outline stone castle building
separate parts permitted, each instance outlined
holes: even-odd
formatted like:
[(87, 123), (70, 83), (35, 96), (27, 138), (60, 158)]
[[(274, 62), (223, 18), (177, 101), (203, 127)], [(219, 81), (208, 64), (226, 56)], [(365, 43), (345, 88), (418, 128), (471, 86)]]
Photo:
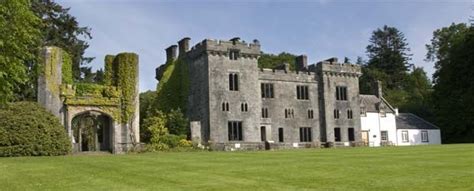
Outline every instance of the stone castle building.
[[(282, 63), (281, 69), (258, 68), (258, 59), (261, 53), (260, 44), (255, 39), (253, 43), (245, 43), (238, 38), (234, 38), (228, 41), (206, 39), (190, 48), (190, 38), (184, 38), (178, 42), (179, 46), (173, 45), (166, 49), (168, 61), (179, 58), (187, 64), (189, 71), (190, 84), (187, 114), (191, 122), (192, 138), (220, 150), (228, 150), (252, 148), (263, 148), (318, 147), (322, 145), (335, 146), (343, 146), (356, 145), (361, 142), (361, 131), (359, 83), (358, 79), (361, 75), (361, 68), (357, 65), (338, 62), (337, 58), (331, 58), (308, 66), (306, 54), (296, 57), (296, 68), (293, 72), (289, 70), (289, 64)], [(157, 67), (157, 78), (159, 81), (165, 67)]]

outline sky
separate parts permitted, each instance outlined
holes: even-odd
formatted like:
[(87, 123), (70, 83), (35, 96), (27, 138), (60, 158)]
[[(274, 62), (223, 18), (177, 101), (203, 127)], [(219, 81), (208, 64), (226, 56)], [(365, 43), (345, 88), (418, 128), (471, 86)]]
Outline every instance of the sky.
[(269, 53), (289, 52), (297, 55), (306, 54), (310, 64), (332, 57), (337, 57), (342, 61), (346, 56), (355, 62), (358, 55), (367, 60), (366, 51), (372, 31), (387, 25), (399, 29), (406, 37), (412, 56), (411, 63), (424, 68), (430, 78), (434, 70), (434, 63), (424, 61), (426, 53), (425, 45), (429, 44), (434, 30), (448, 26), (452, 23), (468, 22), (469, 16), (473, 14), (474, 0), (441, 0), (437, 1), (419, 0), (380, 0), (376, 1), (362, 0), (314, 0), (278, 0), (274, 1), (260, 0), (225, 1), (209, 0), (180, 0), (176, 1), (142, 0), (59, 0), (58, 3), (65, 7), (70, 7), (70, 13), (77, 18), (79, 25), (90, 27), (93, 39), (89, 40), (90, 47), (86, 50), (85, 55), (96, 58), (90, 65), (95, 69), (103, 68), (105, 55), (123, 52), (134, 52), (139, 55), (140, 73), (140, 91), (155, 90), (158, 83), (155, 79), (155, 68), (164, 63), (166, 57), (164, 49), (185, 37), (191, 37), (191, 47), (205, 39), (215, 39), (228, 40), (236, 36), (249, 43), (256, 39), (260, 41), (262, 51)]

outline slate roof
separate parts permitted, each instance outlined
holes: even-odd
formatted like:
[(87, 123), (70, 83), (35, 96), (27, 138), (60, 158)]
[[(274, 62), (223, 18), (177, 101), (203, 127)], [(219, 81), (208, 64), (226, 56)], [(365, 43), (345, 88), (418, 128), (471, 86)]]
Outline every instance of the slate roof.
[(413, 114), (409, 113), (399, 113), (398, 117), (397, 115), (396, 118), (396, 128), (399, 129), (439, 129), (438, 127), (431, 123)]
[(360, 106), (363, 107), (361, 106), (365, 107), (367, 113), (368, 112), (378, 112), (377, 104), (378, 104), (382, 101), (383, 106), (386, 108), (386, 112), (389, 113), (395, 113), (394, 110), (386, 100), (382, 98), (382, 100), (376, 96), (374, 95), (368, 95), (360, 94)]

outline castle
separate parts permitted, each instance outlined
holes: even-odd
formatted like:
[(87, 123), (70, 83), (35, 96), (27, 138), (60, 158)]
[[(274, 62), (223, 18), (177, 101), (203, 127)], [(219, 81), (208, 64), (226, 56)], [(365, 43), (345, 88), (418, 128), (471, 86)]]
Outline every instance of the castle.
[[(206, 39), (190, 49), (189, 42), (191, 38), (185, 38), (178, 42), (179, 46), (173, 45), (166, 49), (167, 59), (178, 59), (177, 51), (179, 47), (179, 58), (185, 62), (189, 68), (190, 84), (187, 115), (191, 122), (192, 137), (203, 143), (211, 144), (218, 149), (231, 149), (265, 147), (265, 143), (273, 148), (288, 147), (318, 147), (322, 144), (336, 145), (346, 143), (357, 144), (361, 142), (360, 107), (358, 78), (361, 74), (361, 69), (358, 65), (338, 63), (336, 57), (308, 66), (306, 55), (296, 57), (296, 71), (290, 71), (288, 64), (283, 65), (282, 69), (274, 69), (258, 68), (258, 59), (261, 53), (259, 42), (245, 43), (236, 38), (226, 41)], [(163, 67), (158, 67), (156, 79), (160, 79)]]
[[(359, 78), (362, 74), (359, 65), (338, 62), (337, 58), (331, 58), (311, 65), (307, 65), (307, 55), (296, 56), (296, 67), (294, 71), (289, 70), (289, 64), (283, 62), (279, 69), (258, 68), (258, 59), (261, 54), (260, 43), (256, 40), (248, 44), (235, 37), (228, 41), (206, 39), (190, 48), (190, 38), (184, 38), (178, 42), (178, 46), (172, 45), (166, 49), (167, 63), (178, 59), (187, 65), (190, 82), (186, 114), (190, 121), (192, 139), (217, 150), (262, 149), (277, 148), (295, 148), (369, 145), (373, 138), (371, 146), (380, 145), (381, 140), (375, 138), (381, 134), (381, 125), (388, 128), (395, 127), (398, 110), (394, 108), (383, 99), (380, 83), (374, 95), (359, 95)], [(161, 81), (165, 68), (165, 64), (156, 69), (156, 79)], [(387, 139), (384, 144), (396, 144), (397, 140)], [(396, 134), (391, 131), (383, 131), (382, 134)], [(387, 117), (386, 124), (379, 121)], [(376, 119), (379, 123), (377, 127), (373, 126)], [(371, 112), (377, 112), (375, 119)], [(379, 143), (374, 145), (374, 140)]]

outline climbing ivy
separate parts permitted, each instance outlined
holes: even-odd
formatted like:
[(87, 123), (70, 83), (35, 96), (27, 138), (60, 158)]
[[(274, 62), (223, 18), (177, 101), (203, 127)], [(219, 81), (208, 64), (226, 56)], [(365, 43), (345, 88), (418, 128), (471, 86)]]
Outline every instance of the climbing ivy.
[(104, 79), (105, 85), (115, 85), (115, 75), (114, 75), (116, 70), (114, 70), (113, 64), (115, 56), (111, 55), (106, 55), (104, 60), (105, 66), (104, 65), (105, 70)]
[(62, 68), (62, 83), (65, 84), (72, 84), (73, 82), (73, 73), (72, 64), (72, 60), (70, 56), (66, 51), (62, 51), (62, 61), (63, 59)]
[(189, 81), (188, 68), (185, 62), (180, 58), (174, 61), (169, 61), (165, 66), (165, 70), (157, 88), (157, 96), (155, 100), (154, 109), (151, 113), (155, 113), (158, 111), (162, 111), (167, 113), (174, 109), (181, 109), (182, 113), (186, 113), (186, 107), (189, 89)]
[(135, 99), (137, 95), (137, 88), (136, 86), (138, 78), (137, 73), (138, 75), (138, 55), (134, 53), (120, 53), (115, 57), (114, 61), (114, 65), (118, 65), (117, 76), (117, 85), (121, 91), (122, 113), (122, 122), (125, 123), (131, 118), (136, 109), (136, 101)]

